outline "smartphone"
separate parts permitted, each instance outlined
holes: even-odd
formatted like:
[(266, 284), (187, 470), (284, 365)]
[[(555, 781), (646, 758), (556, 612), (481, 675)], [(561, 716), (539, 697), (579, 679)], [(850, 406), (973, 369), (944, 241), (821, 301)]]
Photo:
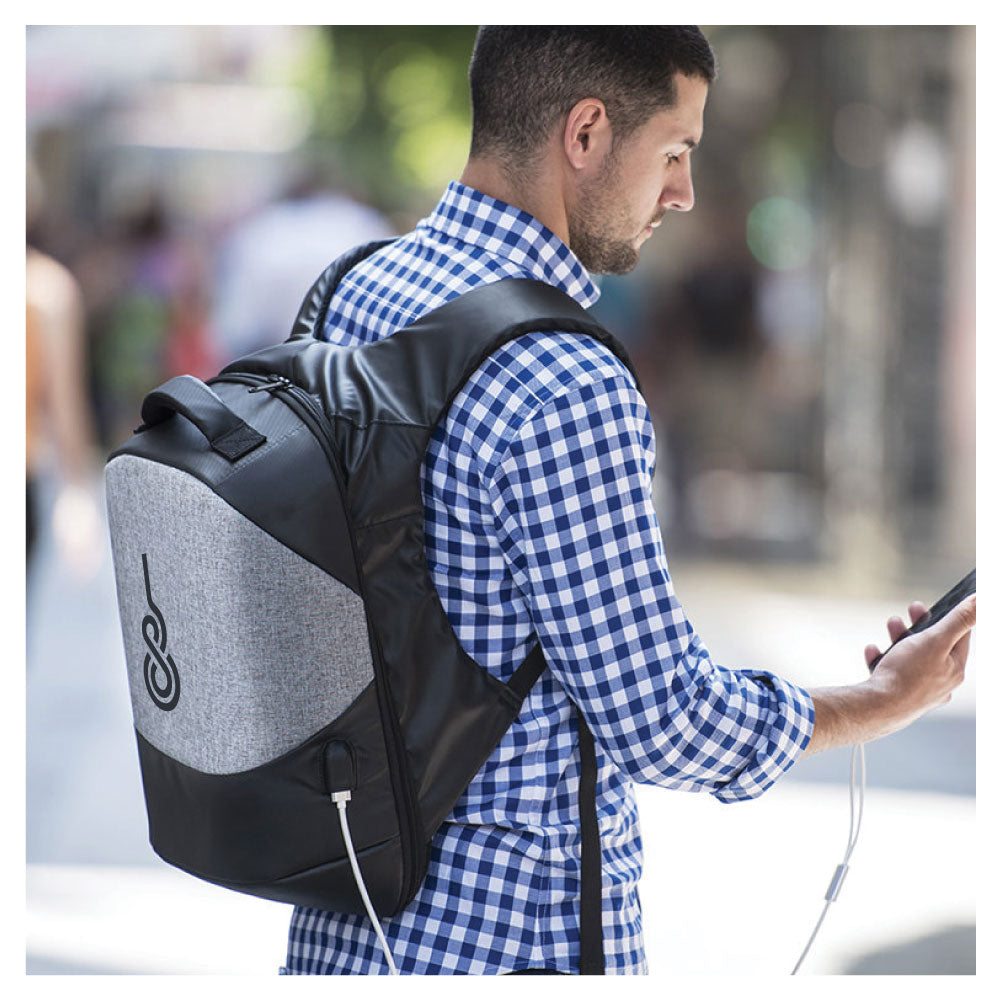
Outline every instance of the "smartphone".
[[(952, 588), (932, 606), (928, 612), (906, 630), (889, 648), (908, 636), (924, 630), (937, 622), (967, 597), (976, 593), (976, 572), (975, 567), (971, 572)], [(868, 667), (871, 672), (885, 654), (881, 653)]]

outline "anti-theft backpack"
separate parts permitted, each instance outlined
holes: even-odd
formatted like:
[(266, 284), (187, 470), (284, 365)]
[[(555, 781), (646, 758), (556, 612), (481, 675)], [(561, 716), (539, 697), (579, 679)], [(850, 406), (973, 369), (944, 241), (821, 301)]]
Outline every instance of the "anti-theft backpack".
[[(165, 861), (210, 882), (265, 898), (338, 912), (365, 913), (363, 885), (378, 916), (395, 915), (413, 899), (427, 871), (430, 839), (507, 730), (545, 662), (537, 646), (505, 685), (479, 666), (460, 648), (426, 567), (420, 468), (432, 431), (468, 378), (500, 345), (528, 331), (563, 331), (597, 337), (628, 364), (624, 349), (566, 294), (539, 281), (510, 278), (472, 290), (377, 343), (346, 347), (321, 340), (322, 321), (339, 279), (380, 243), (357, 249), (331, 265), (310, 289), (287, 342), (236, 360), (206, 384), (188, 375), (173, 378), (144, 398), (141, 427), (110, 456), (106, 469), (108, 513), (129, 684), (152, 846)], [(596, 955), (587, 971), (603, 971), (600, 920), (600, 850), (593, 800), (596, 775), (592, 738), (579, 715), (582, 759), (581, 816), (584, 839), (583, 955)]]

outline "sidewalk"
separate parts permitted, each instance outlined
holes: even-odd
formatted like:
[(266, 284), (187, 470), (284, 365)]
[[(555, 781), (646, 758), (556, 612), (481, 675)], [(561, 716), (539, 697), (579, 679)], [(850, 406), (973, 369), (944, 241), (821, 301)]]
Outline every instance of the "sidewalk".
[[(755, 802), (726, 807), (706, 797), (639, 789), (646, 861), (642, 890), (646, 946), (651, 976), (699, 975), (786, 976), (791, 972), (819, 916), (830, 877), (844, 854), (849, 816), (846, 789), (787, 782)], [(35, 863), (28, 866), (28, 971), (32, 973), (216, 974), (275, 975), (283, 962), (290, 907), (221, 890), (161, 864), (154, 866), (54, 865)], [(976, 887), (982, 875), (974, 850), (959, 850), (945, 858), (940, 846), (975, 843), (975, 805), (970, 798), (875, 789), (867, 794), (860, 840), (838, 901), (831, 908), (800, 975), (859, 973), (972, 973), (975, 968)]]

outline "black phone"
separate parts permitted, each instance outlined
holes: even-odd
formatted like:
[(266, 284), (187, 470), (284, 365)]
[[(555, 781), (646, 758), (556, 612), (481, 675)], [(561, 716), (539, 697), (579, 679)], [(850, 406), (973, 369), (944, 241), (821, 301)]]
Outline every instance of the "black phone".
[[(906, 630), (901, 637), (888, 648), (890, 649), (900, 641), (908, 636), (926, 629), (942, 619), (945, 615), (966, 598), (976, 592), (976, 568), (953, 587), (930, 608), (928, 612)], [(868, 666), (871, 672), (889, 649), (880, 655)]]

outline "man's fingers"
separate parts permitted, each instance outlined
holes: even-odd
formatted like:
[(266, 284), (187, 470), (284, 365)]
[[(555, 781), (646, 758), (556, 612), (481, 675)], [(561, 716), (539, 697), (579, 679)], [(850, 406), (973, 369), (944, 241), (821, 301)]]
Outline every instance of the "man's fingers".
[(906, 632), (907, 627), (899, 616), (894, 616), (887, 620), (887, 628), (891, 642), (895, 642)]
[[(951, 653), (957, 660), (963, 663), (968, 651), (969, 641), (969, 634), (976, 621), (976, 595), (973, 594), (958, 605), (929, 631), (947, 639)], [(887, 630), (892, 644), (896, 643), (908, 630), (902, 619), (896, 615), (887, 620)], [(914, 625), (928, 610), (922, 602), (915, 601), (908, 606), (908, 614)], [(882, 652), (876, 644), (869, 644), (865, 647), (864, 654), (866, 664), (870, 668), (872, 663)]]

